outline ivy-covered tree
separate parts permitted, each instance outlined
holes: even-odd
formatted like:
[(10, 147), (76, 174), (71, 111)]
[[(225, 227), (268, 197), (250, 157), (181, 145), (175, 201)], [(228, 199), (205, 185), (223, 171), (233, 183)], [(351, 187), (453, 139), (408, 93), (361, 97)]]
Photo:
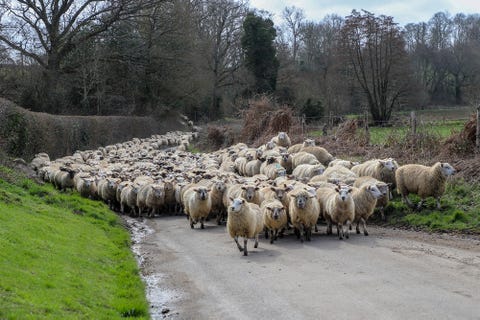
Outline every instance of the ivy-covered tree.
[(246, 17), (243, 24), (244, 33), (242, 37), (241, 42), (245, 55), (245, 63), (247, 68), (253, 73), (255, 80), (255, 91), (258, 93), (271, 93), (275, 91), (276, 85), (279, 62), (276, 56), (276, 50), (274, 45), (274, 41), (276, 37), (276, 31), (272, 20), (258, 15), (253, 12), (249, 12)]

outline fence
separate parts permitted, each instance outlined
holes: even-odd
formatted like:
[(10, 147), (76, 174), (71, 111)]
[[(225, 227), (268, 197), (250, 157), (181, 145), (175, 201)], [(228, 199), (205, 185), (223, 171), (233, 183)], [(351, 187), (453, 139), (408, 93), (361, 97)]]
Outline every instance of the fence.
[[(403, 134), (411, 134), (415, 144), (415, 138), (418, 134), (427, 132), (437, 135), (442, 138), (446, 138), (454, 132), (458, 132), (462, 130), (465, 123), (471, 119), (466, 117), (463, 113), (461, 117), (443, 116), (436, 111), (434, 116), (426, 111), (413, 111), (409, 113), (395, 114), (390, 121), (378, 125), (374, 128), (370, 127), (371, 118), (368, 112), (361, 114), (342, 116), (336, 115), (331, 111), (328, 116), (316, 117), (306, 117), (305, 115), (298, 117), (297, 122), (302, 125), (291, 129), (292, 133), (300, 136), (304, 139), (319, 136), (335, 136), (338, 124), (350, 119), (357, 119), (358, 130), (364, 130), (366, 139), (372, 138), (372, 143), (376, 143), (381, 137), (382, 133), (391, 132), (395, 132)], [(476, 109), (476, 129), (475, 140), (476, 152), (480, 154), (480, 104)]]

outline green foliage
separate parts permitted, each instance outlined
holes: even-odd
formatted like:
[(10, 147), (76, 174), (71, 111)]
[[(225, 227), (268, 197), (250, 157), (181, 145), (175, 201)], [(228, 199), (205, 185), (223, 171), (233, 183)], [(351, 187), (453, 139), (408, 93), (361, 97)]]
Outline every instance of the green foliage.
[(10, 170), (0, 167), (0, 298), (2, 305), (0, 312), (0, 319), (37, 319), (42, 318), (65, 319), (93, 319), (97, 318), (116, 319), (127, 317), (148, 318), (148, 307), (145, 297), (143, 284), (139, 276), (138, 268), (130, 250), (130, 238), (117, 216), (102, 203), (82, 198), (77, 194), (60, 193), (48, 185), (42, 186), (15, 174)]
[[(385, 213), (391, 223), (419, 227), (439, 231), (466, 231), (480, 233), (480, 184), (469, 184), (460, 179), (456, 179), (447, 184), (446, 192), (441, 199), (442, 208), (439, 211), (436, 207), (436, 201), (432, 198), (428, 198), (421, 211), (412, 210), (401, 201), (400, 197), (396, 197), (387, 207)], [(420, 200), (418, 196), (410, 195), (410, 199), (416, 204)]]
[(2, 126), (2, 130), (1, 135), (7, 137), (7, 144), (6, 149), (9, 154), (13, 156), (20, 157), (25, 149), (28, 141), (28, 137), (27, 128), (25, 117), (23, 114), (16, 112), (11, 112), (5, 117), (5, 122)]
[(321, 101), (319, 100), (313, 102), (311, 98), (308, 98), (302, 109), (302, 113), (308, 118), (318, 119), (324, 116), (324, 108)]
[(258, 16), (253, 12), (249, 12), (246, 17), (243, 24), (244, 33), (241, 40), (242, 47), (245, 53), (245, 59), (247, 68), (252, 72), (255, 78), (255, 91), (258, 93), (271, 93), (275, 91), (279, 64), (276, 54), (276, 50), (274, 45), (274, 41), (276, 37), (276, 30), (271, 19)]

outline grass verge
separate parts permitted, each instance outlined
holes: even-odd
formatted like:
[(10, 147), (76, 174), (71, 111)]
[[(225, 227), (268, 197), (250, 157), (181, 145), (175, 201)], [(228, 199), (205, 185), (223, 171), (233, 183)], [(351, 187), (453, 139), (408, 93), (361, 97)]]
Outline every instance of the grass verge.
[[(432, 198), (428, 198), (421, 211), (415, 211), (407, 207), (398, 196), (393, 199), (385, 210), (390, 224), (416, 227), (433, 231), (449, 231), (480, 234), (480, 184), (469, 184), (460, 179), (454, 179), (447, 184), (447, 188), (441, 200), (442, 209), (436, 209), (436, 201)], [(415, 204), (420, 200), (416, 195), (409, 196)]]
[(2, 304), (0, 310), (0, 319), (37, 319), (41, 318), (62, 319), (117, 319), (127, 317), (148, 318), (148, 306), (138, 268), (130, 249), (130, 238), (128, 233), (123, 227), (119, 218), (102, 203), (82, 198), (78, 194), (60, 193), (48, 185), (40, 186), (4, 167), (0, 167), (0, 297)]

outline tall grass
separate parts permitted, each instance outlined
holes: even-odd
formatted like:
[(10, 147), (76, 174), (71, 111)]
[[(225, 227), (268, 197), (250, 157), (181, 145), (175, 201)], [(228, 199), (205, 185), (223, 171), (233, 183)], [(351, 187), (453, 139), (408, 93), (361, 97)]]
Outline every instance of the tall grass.
[(74, 194), (60, 193), (49, 186), (40, 186), (31, 181), (16, 175), (10, 170), (0, 166), (0, 319), (118, 319), (124, 317), (148, 318), (148, 307), (138, 269), (129, 247), (130, 243), (129, 233), (122, 227), (120, 219), (102, 203), (88, 200)]

